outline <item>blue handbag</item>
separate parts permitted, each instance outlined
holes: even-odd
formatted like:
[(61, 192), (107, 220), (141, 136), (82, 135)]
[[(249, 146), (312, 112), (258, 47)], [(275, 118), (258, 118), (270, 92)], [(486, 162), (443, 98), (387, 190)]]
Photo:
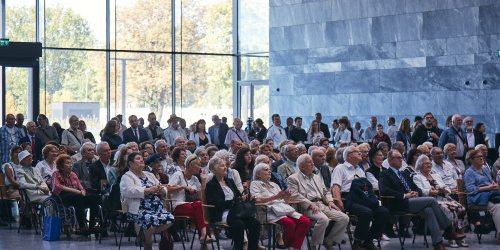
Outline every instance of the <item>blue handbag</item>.
[(57, 241), (60, 239), (61, 225), (61, 218), (59, 217), (49, 216), (45, 216), (43, 220), (43, 240), (48, 241)]

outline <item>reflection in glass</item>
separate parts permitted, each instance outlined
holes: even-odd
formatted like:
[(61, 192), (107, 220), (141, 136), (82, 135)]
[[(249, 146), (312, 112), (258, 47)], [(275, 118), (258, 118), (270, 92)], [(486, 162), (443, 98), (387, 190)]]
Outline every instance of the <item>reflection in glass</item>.
[(74, 114), (85, 121), (88, 129), (96, 136), (106, 123), (106, 81), (105, 52), (78, 51), (58, 50), (45, 50), (45, 63), (42, 68), (46, 77), (40, 79), (42, 82), (40, 91), (41, 99), (45, 101), (45, 107), (39, 111), (45, 113), (51, 122), (59, 122), (64, 129), (69, 126), (68, 121), (69, 116)]

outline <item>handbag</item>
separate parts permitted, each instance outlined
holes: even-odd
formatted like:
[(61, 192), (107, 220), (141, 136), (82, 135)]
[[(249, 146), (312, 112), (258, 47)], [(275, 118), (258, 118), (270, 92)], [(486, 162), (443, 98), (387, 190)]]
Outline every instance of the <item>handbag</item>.
[(48, 241), (58, 241), (60, 237), (61, 227), (61, 219), (60, 217), (50, 216), (45, 216), (43, 220), (43, 240)]
[[(199, 194), (200, 193), (196, 190), (195, 189), (193, 193), (191, 193), (186, 190), (184, 190), (185, 194), (185, 201), (188, 202), (192, 202), (199, 201), (201, 200)], [(183, 175), (186, 186), (190, 186), (189, 185), (183, 171)]]
[(244, 201), (240, 198), (235, 198), (233, 204), (229, 210), (227, 218), (228, 224), (232, 220), (245, 220), (251, 218), (255, 218), (257, 212), (255, 204), (255, 200), (248, 198), (251, 196), (247, 195), (247, 197)]
[(295, 211), (295, 209), (289, 205), (285, 203), (281, 202), (277, 202), (269, 205), (269, 206), (276, 216), (288, 216), (292, 215)]
[(345, 206), (348, 210), (352, 204), (355, 203), (365, 206), (373, 210), (379, 207), (380, 205), (377, 197), (373, 191), (373, 188), (370, 182), (365, 178), (354, 178), (351, 184), (351, 188), (346, 198)]

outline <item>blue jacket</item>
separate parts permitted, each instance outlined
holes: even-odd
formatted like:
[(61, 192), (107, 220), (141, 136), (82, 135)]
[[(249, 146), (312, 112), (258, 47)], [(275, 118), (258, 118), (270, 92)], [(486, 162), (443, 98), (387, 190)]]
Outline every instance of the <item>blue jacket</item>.
[[(445, 145), (449, 143), (455, 144), (456, 146), (457, 140), (456, 142), (457, 130), (456, 131), (454, 127), (449, 127), (451, 128), (448, 128), (442, 132), (439, 140), (438, 145), (440, 148), (444, 148)], [(465, 141), (466, 139), (466, 133), (464, 129), (460, 127), (460, 131), (462, 131), (462, 136)]]

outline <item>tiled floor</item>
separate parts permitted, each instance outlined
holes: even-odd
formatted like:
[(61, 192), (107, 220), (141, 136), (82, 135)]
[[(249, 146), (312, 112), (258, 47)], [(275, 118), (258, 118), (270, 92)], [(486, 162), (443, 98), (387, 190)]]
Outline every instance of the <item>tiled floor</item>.
[[(24, 250), (35, 249), (68, 250), (72, 249), (76, 250), (107, 249), (117, 249), (113, 235), (105, 239), (99, 244), (94, 238), (81, 241), (76, 236), (71, 240), (67, 241), (63, 235), (60, 241), (48, 242), (42, 240), (41, 235), (35, 235), (34, 230), (23, 230), (18, 234), (16, 229), (11, 230), (7, 227), (0, 227), (0, 250)], [(496, 245), (493, 233), (483, 236), (482, 244), (478, 244), (476, 236), (472, 234), (467, 234), (467, 241), (470, 245), (469, 249), (486, 249), (490, 250), (495, 249), (500, 249), (500, 246)], [(425, 249), (423, 242), (423, 237), (419, 236), (416, 240), (416, 243), (412, 245), (410, 240), (406, 240), (405, 249)], [(383, 249), (400, 249), (398, 239), (391, 239), (391, 241), (382, 243)], [(122, 249), (139, 249), (134, 244), (134, 237), (129, 243), (127, 238), (123, 238)], [(222, 242), (221, 249), (230, 249), (230, 242), (227, 240)], [(351, 249), (348, 243), (341, 245), (342, 249)], [(174, 249), (182, 249), (181, 243), (176, 243)], [(200, 249), (199, 243), (195, 240), (194, 249)], [(156, 243), (152, 249), (158, 249)], [(188, 250), (190, 242), (185, 245)], [(307, 249), (304, 243), (303, 249)], [(345, 238), (347, 239), (347, 234)]]

